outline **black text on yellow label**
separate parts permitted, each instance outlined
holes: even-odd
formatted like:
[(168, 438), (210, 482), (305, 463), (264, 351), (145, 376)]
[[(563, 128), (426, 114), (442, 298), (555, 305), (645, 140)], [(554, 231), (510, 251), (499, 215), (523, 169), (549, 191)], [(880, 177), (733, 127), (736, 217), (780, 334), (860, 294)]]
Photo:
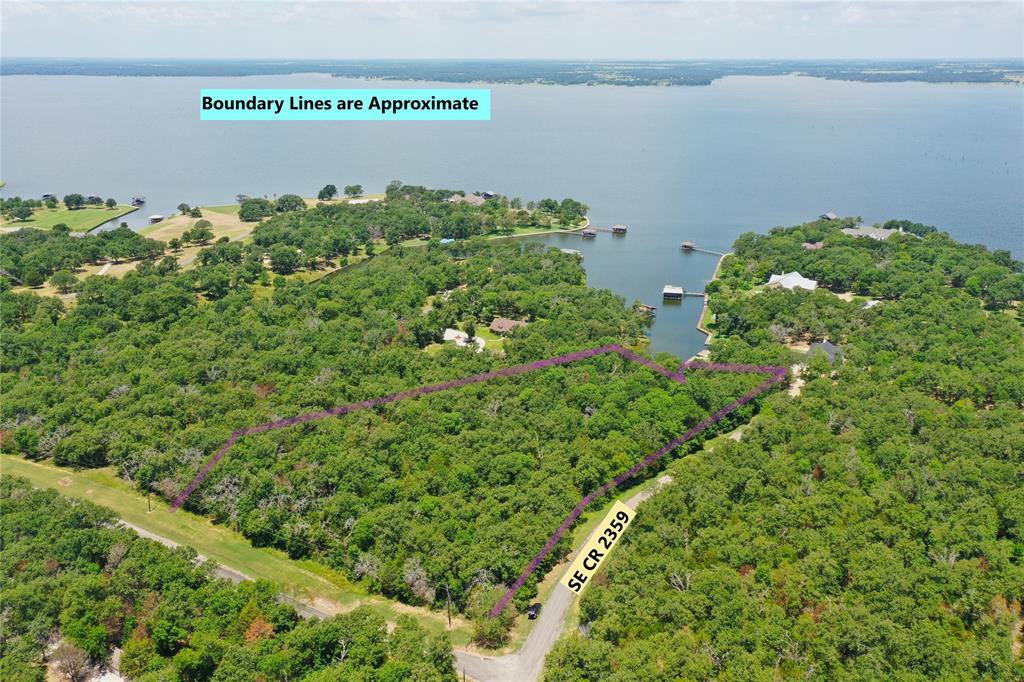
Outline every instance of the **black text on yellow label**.
[(621, 502), (615, 502), (611, 510), (602, 523), (586, 542), (562, 579), (562, 583), (575, 593), (579, 593), (595, 573), (620, 538), (633, 517), (634, 511)]

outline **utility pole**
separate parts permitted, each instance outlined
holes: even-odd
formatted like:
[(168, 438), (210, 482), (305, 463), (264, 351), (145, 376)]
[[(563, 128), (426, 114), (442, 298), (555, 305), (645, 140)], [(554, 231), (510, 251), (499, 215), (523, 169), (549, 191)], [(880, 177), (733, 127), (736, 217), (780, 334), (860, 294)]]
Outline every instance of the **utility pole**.
[(445, 586), (447, 596), (446, 603), (447, 610), (448, 626), (450, 630), (452, 626), (451, 609), (451, 597), (450, 588), (448, 583), (446, 583)]

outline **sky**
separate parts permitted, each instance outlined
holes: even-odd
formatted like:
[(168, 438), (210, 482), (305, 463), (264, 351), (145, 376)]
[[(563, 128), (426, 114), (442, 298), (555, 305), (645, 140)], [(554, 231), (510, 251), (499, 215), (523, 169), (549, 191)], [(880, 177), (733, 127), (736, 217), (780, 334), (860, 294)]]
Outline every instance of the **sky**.
[(0, 0), (0, 53), (4, 57), (112, 58), (415, 59), (673, 59), (1024, 58), (1024, 1), (965, 2), (950, 0), (920, 2), (854, 1), (645, 1), (597, 2), (590, 0), (558, 1), (329, 2), (228, 2), (140, 0), (120, 2), (65, 2), (53, 0)]

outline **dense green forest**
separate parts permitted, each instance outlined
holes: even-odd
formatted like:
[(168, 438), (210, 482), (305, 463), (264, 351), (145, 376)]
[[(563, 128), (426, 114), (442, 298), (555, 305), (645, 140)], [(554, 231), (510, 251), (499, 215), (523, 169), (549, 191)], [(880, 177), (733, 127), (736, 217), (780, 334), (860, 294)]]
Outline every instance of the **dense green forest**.
[(131, 260), (154, 257), (163, 254), (166, 245), (159, 241), (143, 237), (124, 226), (92, 235), (72, 235), (67, 227), (59, 224), (50, 230), (26, 229), (0, 234), (0, 279), (9, 279), (18, 284), (37, 286), (54, 273), (62, 270), (73, 271), (81, 265), (106, 259), (119, 260)]
[(430, 635), (408, 616), (399, 617), (393, 630), (378, 616), (362, 608), (324, 621), (301, 621), (291, 606), (279, 604), (269, 584), (247, 581), (237, 585), (213, 577), (211, 565), (197, 565), (194, 551), (182, 547), (172, 550), (118, 527), (110, 512), (89, 503), (68, 500), (55, 492), (34, 490), (21, 480), (6, 475), (0, 483), (0, 509), (2, 636), (0, 675), (7, 682), (42, 682), (47, 674), (40, 660), (44, 652), (56, 671), (72, 681), (82, 680), (98, 664), (108, 660), (115, 648), (121, 648), (120, 673), (140, 682), (182, 681), (247, 682), (330, 681), (455, 680), (451, 651), (446, 635)]
[[(1019, 314), (1021, 266), (1005, 253), (955, 243), (947, 235), (924, 229), (880, 241), (843, 235), (844, 223), (824, 221), (740, 237), (710, 297), (717, 324), (711, 355), (719, 361), (755, 357), (806, 363), (800, 397), (773, 394), (740, 440), (670, 466), (675, 482), (644, 505), (598, 581), (581, 599), (581, 629), (559, 642), (547, 659), (548, 681), (717, 679), (730, 680), (824, 679), (855, 680), (1021, 679), (1024, 661), (1012, 651), (1024, 638), (1024, 418), (1024, 341)], [(831, 291), (759, 290), (769, 274), (796, 270), (836, 291), (869, 294), (881, 302), (868, 308), (863, 297), (844, 302)], [(791, 346), (827, 338), (838, 345), (842, 355), (833, 365), (823, 353), (804, 360)], [(804, 248), (822, 240), (824, 248)]]
[[(444, 246), (394, 247), (382, 256), (312, 284), (280, 277), (265, 298), (248, 284), (263, 265), (246, 256), (249, 246), (216, 243), (201, 252), (196, 269), (185, 272), (147, 262), (121, 279), (94, 277), (83, 280), (73, 307), (29, 294), (0, 293), (5, 320), (1, 410), (7, 451), (83, 468), (113, 464), (134, 486), (173, 498), (232, 431), (263, 422), (610, 342), (633, 344), (648, 323), (610, 292), (586, 288), (579, 258), (539, 244), (497, 243), (480, 239)], [(310, 557), (343, 571), (373, 590), (405, 601), (481, 615), (521, 570), (579, 498), (758, 382), (756, 377), (709, 376), (684, 387), (614, 354), (511, 379), (498, 380), (339, 418), (243, 438), (188, 501), (189, 507), (241, 531), (256, 544), (281, 547), (294, 557)], [(496, 315), (529, 321), (506, 341), (502, 353), (436, 346), (445, 327), (486, 326)], [(501, 645), (508, 624), (481, 619), (477, 641)], [(230, 285), (213, 293), (202, 285), (216, 274)], [(519, 597), (520, 607), (536, 591), (532, 581)], [(569, 550), (564, 543), (550, 556), (547, 567)], [(732, 418), (749, 419), (751, 406)]]

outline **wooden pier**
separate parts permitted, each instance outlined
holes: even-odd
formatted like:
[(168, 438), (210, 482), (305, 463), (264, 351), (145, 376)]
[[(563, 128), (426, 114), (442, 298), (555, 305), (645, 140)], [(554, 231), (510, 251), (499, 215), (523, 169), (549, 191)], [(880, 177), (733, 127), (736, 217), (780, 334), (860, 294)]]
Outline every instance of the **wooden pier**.
[(595, 237), (597, 232), (609, 233), (616, 235), (626, 235), (629, 229), (624, 225), (619, 224), (611, 227), (603, 227), (589, 226), (582, 230), (575, 230), (570, 233), (586, 237)]
[(689, 241), (685, 241), (680, 244), (682, 250), (686, 252), (695, 252), (722, 257), (726, 254), (720, 252), (704, 249), (697, 246), (694, 242)]

